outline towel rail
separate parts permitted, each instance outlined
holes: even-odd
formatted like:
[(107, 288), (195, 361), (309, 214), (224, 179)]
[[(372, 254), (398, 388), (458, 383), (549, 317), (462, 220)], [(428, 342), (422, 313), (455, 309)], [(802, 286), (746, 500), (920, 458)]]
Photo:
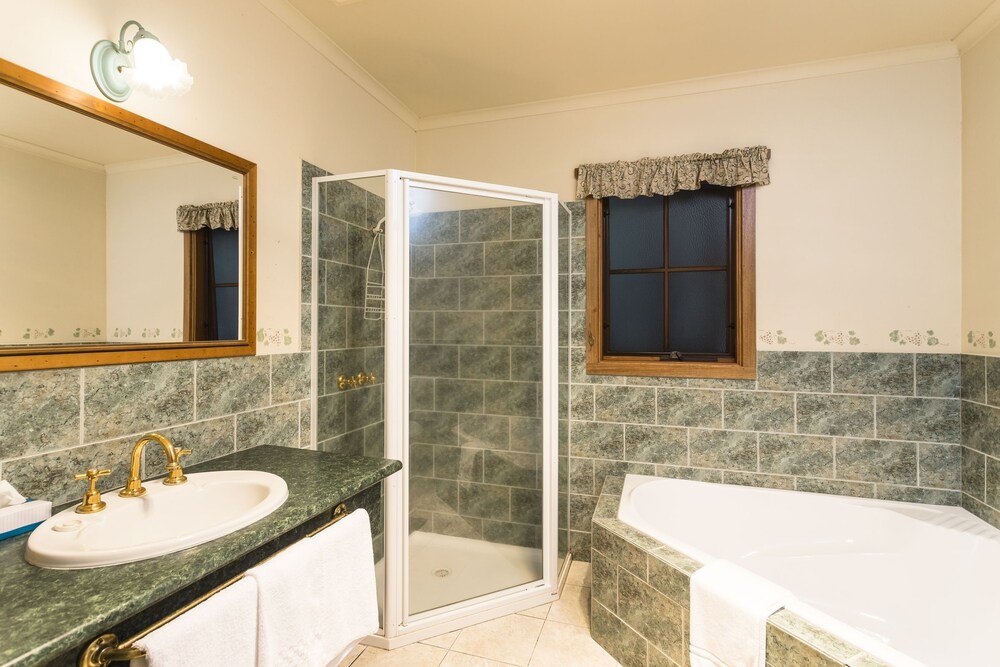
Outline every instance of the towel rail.
[[(114, 661), (127, 661), (142, 657), (146, 654), (140, 649), (135, 647), (134, 643), (227, 588), (246, 577), (244, 572), (217, 586), (146, 628), (123, 642), (119, 643), (117, 635), (110, 633), (103, 634), (90, 642), (81, 655), (78, 663), (79, 667), (108, 667)], [(309, 539), (348, 516), (351, 512), (343, 502), (334, 507), (332, 518), (321, 526), (307, 533), (305, 537)], [(289, 545), (262, 560), (258, 565), (270, 560), (292, 546)]]

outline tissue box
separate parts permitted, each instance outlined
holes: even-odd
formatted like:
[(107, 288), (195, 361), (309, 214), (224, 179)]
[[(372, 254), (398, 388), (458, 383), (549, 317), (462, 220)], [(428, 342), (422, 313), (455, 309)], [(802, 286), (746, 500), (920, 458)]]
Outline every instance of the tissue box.
[(31, 531), (37, 526), (51, 516), (51, 509), (52, 505), (50, 501), (28, 500), (27, 502), (0, 509), (0, 540)]

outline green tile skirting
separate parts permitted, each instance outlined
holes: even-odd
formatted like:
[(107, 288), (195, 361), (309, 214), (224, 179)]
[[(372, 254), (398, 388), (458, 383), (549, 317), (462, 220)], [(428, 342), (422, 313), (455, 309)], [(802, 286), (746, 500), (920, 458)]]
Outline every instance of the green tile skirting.
[[(616, 519), (623, 478), (609, 476), (605, 482), (593, 518), (591, 613), (591, 636), (625, 667), (688, 666), (689, 662), (689, 615), (690, 577), (702, 564)], [(832, 667), (845, 666), (886, 667), (884, 663), (783, 608), (770, 616), (767, 623), (766, 654), (768, 667)]]
[[(240, 469), (268, 471), (283, 477), (288, 485), (289, 497), (277, 511), (246, 528), (199, 546), (160, 557), (117, 566), (70, 571), (40, 569), (25, 563), (23, 556), (27, 535), (0, 542), (0, 607), (5, 611), (5, 627), (9, 630), (0, 646), (0, 664), (7, 667), (46, 664), (130, 617), (220, 570), (326, 512), (339, 503), (376, 484), (402, 467), (398, 461), (363, 457), (350, 457), (284, 447), (260, 446), (189, 467), (188, 472)], [(381, 518), (373, 516), (373, 524)]]

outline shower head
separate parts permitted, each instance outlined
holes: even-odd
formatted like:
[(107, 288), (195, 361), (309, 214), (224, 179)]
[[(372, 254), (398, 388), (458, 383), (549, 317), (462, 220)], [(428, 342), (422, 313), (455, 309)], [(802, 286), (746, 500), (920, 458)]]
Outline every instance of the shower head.
[(383, 217), (377, 222), (375, 226), (370, 229), (370, 232), (374, 235), (372, 236), (377, 236), (384, 233), (384, 229), (385, 217)]

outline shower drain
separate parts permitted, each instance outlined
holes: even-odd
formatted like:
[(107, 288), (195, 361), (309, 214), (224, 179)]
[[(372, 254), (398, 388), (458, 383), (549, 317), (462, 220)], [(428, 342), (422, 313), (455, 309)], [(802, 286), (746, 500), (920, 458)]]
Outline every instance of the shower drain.
[(441, 577), (448, 577), (451, 573), (451, 569), (442, 568), (436, 570), (433, 572), (434, 576)]

